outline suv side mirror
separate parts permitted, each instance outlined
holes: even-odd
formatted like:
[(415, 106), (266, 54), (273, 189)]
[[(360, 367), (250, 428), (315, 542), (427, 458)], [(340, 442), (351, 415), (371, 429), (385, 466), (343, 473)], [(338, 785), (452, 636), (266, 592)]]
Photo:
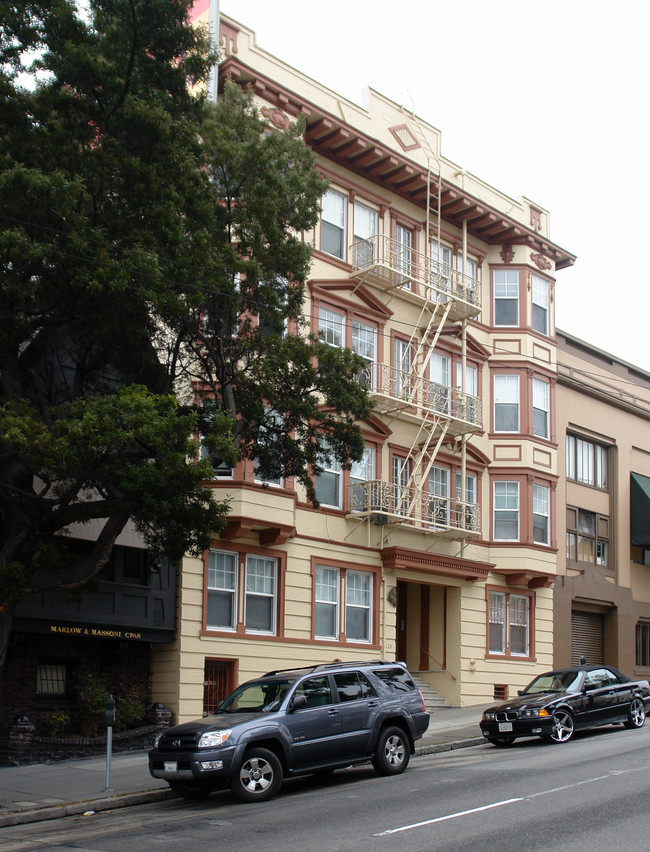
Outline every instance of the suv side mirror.
[(307, 698), (303, 693), (294, 697), (291, 704), (291, 712), (301, 709), (307, 706)]

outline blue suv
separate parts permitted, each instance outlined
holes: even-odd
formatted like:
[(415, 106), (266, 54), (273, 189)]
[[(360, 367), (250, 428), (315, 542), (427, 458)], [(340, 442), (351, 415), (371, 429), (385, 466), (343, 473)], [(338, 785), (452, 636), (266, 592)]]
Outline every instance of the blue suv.
[(219, 705), (216, 714), (162, 731), (149, 754), (149, 771), (154, 778), (166, 780), (176, 794), (187, 799), (200, 799), (227, 785), (241, 801), (265, 801), (277, 793), (284, 778), (308, 773), (325, 774), (342, 767), (370, 762), (380, 775), (398, 775), (406, 769), (416, 741), (426, 730), (430, 719), (421, 695), (404, 664), (379, 660), (370, 662), (340, 663), (273, 671), (239, 686)]

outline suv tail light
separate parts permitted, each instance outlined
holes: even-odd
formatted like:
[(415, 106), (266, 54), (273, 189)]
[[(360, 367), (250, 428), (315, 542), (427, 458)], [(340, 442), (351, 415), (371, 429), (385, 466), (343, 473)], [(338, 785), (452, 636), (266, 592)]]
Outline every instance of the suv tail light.
[(423, 712), (426, 712), (426, 707), (424, 697), (421, 691), (417, 690), (421, 700), (421, 708)]

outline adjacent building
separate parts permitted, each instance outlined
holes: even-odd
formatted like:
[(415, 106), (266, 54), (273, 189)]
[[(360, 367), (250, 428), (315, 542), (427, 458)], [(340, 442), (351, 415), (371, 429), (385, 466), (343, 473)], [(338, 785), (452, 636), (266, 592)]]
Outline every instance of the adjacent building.
[(232, 500), (228, 527), (202, 559), (185, 558), (179, 576), (176, 640), (153, 648), (153, 693), (182, 721), (210, 711), (233, 685), (264, 670), (331, 660), (380, 657), (402, 659), (452, 705), (475, 704), (524, 685), (533, 673), (553, 663), (553, 582), (556, 576), (556, 507), (558, 476), (558, 437), (555, 430), (557, 381), (554, 294), (556, 272), (572, 264), (574, 257), (550, 240), (548, 212), (528, 199), (512, 199), (443, 157), (440, 131), (372, 90), (364, 107), (345, 100), (258, 47), (253, 31), (222, 15), (219, 85), (228, 77), (253, 91), (256, 103), (272, 125), (282, 128), (301, 114), (306, 120), (306, 141), (318, 154), (318, 169), (329, 181), (318, 226), (303, 237), (313, 245), (313, 262), (304, 309), (312, 329), (332, 346), (353, 348), (368, 365), (359, 378), (376, 402), (374, 414), (362, 426), (366, 444), (363, 459), (348, 471), (333, 463), (315, 482), (321, 508), (315, 509), (294, 481), (257, 482), (253, 464), (218, 470), (209, 486)]
[(557, 426), (562, 478), (557, 501), (558, 575), (554, 588), (554, 659), (557, 666), (577, 664), (583, 655), (588, 662), (614, 664), (627, 674), (647, 678), (650, 673), (650, 457), (650, 374), (564, 332), (558, 332)]

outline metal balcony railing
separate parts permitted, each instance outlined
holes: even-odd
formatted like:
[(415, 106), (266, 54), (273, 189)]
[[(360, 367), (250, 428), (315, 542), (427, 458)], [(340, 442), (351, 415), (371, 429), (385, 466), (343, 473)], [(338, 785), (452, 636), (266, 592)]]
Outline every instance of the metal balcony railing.
[(432, 534), (456, 539), (479, 536), (480, 532), (480, 508), (478, 504), (466, 502), (448, 497), (435, 495), (425, 490), (411, 486), (401, 486), (380, 480), (368, 480), (363, 482), (352, 483), (349, 487), (349, 517), (369, 521), (377, 525), (392, 524), (408, 525)]
[(482, 418), (481, 399), (457, 389), (437, 383), (418, 375), (383, 364), (368, 364), (359, 377), (360, 383), (367, 388), (375, 401), (377, 410), (384, 413), (412, 408), (418, 414), (426, 413), (450, 422), (449, 431), (453, 434), (462, 434), (482, 430)]
[(404, 297), (415, 301), (424, 300), (436, 305), (448, 306), (450, 320), (459, 320), (478, 315), (481, 308), (481, 295), (479, 282), (471, 276), (453, 269), (439, 261), (417, 252), (386, 236), (376, 235), (352, 244), (350, 253), (354, 275), (368, 284), (385, 291), (399, 290)]

